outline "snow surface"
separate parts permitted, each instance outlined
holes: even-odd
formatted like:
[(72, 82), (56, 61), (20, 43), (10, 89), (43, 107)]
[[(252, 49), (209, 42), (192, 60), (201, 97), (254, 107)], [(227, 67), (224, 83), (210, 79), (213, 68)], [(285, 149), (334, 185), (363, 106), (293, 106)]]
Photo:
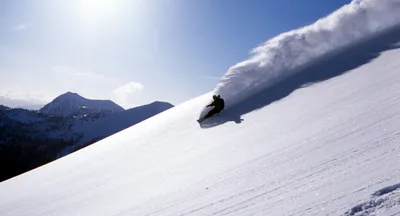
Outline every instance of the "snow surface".
[[(231, 106), (217, 117), (207, 120), (201, 126), (195, 122), (198, 112), (210, 99), (212, 92), (184, 103), (68, 156), (37, 169), (4, 182), (0, 183), (0, 216), (75, 215), (111, 215), (115, 216), (146, 215), (178, 216), (183, 215), (347, 215), (400, 215), (400, 123), (400, 29), (387, 29), (386, 33), (357, 44), (327, 58), (312, 62), (297, 73), (292, 73), (277, 85), (266, 81), (260, 93), (244, 88), (242, 103), (232, 106), (238, 99), (227, 98)], [(398, 1), (381, 1), (375, 8), (396, 8)], [(250, 81), (262, 78), (263, 70), (258, 70), (259, 73), (243, 72)], [(378, 1), (357, 1), (357, 5), (372, 4)], [(232, 83), (226, 83), (226, 89), (232, 89)], [(328, 31), (326, 37), (334, 33)], [(340, 22), (335, 25), (346, 25)]]
[(400, 0), (354, 0), (349, 4), (344, 6), (330, 15), (322, 19), (311, 25), (282, 34), (267, 41), (252, 51), (253, 56), (249, 59), (232, 66), (228, 71), (221, 79), (214, 92), (221, 95), (226, 101), (226, 107), (229, 107), (268, 87), (273, 85), (284, 79), (301, 71), (309, 65), (339, 51), (355, 45), (363, 41), (370, 39), (379, 34), (400, 24)]
[[(173, 108), (95, 144), (35, 170), (4, 182), (0, 183), (0, 216), (31, 215), (99, 215), (168, 215), (350, 215), (400, 215), (399, 190), (395, 185), (400, 183), (400, 97), (400, 62), (400, 50), (398, 45), (391, 50), (382, 51), (376, 56), (372, 49), (363, 50), (366, 56), (372, 56), (369, 62), (359, 62), (359, 66), (336, 76), (294, 91), (273, 103), (263, 102), (265, 106), (257, 110), (235, 117), (253, 105), (246, 104), (205, 123), (214, 127), (201, 129), (195, 120), (197, 109), (207, 101), (210, 95), (205, 95)], [(331, 60), (319, 67), (329, 69), (336, 60)], [(288, 89), (274, 89), (267, 92), (277, 94)], [(244, 119), (239, 125), (232, 121), (238, 118)], [(355, 59), (360, 58), (354, 53), (350, 53)]]

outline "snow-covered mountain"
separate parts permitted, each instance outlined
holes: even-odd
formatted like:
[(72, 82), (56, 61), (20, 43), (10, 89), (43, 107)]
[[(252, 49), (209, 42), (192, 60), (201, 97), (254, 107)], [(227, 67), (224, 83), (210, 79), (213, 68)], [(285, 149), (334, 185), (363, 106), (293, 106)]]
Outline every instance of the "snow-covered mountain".
[(108, 110), (95, 110), (89, 109), (81, 110), (80, 116), (55, 116), (46, 114), (42, 112), (15, 108), (14, 109), (0, 105), (0, 167), (3, 171), (0, 174), (0, 181), (21, 173), (53, 160), (63, 156), (84, 147), (124, 129), (174, 106), (164, 102), (155, 102), (150, 104), (130, 109), (125, 111), (113, 112), (108, 112)]
[(45, 114), (57, 116), (81, 116), (88, 113), (101, 112), (99, 111), (108, 112), (119, 112), (124, 111), (124, 109), (110, 100), (93, 100), (87, 99), (77, 94), (77, 93), (68, 92), (61, 95), (56, 98), (51, 102), (43, 107), (40, 111)]
[[(382, 215), (387, 216), (400, 215), (400, 75), (400, 5), (398, 0), (357, 0), (312, 25), (274, 38), (257, 48), (257, 53), (248, 60), (233, 66), (223, 77), (214, 91), (193, 99), (61, 159), (7, 181), (0, 183), (0, 214), (7, 216), (32, 215), (110, 215), (117, 216), (140, 215), (184, 216), (197, 215), (271, 215), (275, 216), (300, 215), (343, 215), (347, 216)], [(220, 93), (226, 100), (226, 109), (220, 115), (198, 124), (195, 119), (206, 111), (205, 107), (213, 93)], [(302, 56), (300, 50), (305, 50), (306, 55)]]

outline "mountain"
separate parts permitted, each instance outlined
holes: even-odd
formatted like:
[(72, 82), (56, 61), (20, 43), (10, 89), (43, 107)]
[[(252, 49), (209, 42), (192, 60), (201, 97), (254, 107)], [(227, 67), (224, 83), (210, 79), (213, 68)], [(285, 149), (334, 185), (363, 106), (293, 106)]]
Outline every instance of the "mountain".
[[(257, 48), (260, 55), (254, 55), (247, 60), (231, 67), (212, 92), (199, 96), (63, 158), (32, 171), (0, 183), (0, 209), (3, 216), (42, 215), (157, 215), (168, 216), (183, 215), (187, 216), (208, 215), (240, 216), (245, 215), (341, 215), (345, 216), (376, 215), (400, 215), (400, 124), (399, 77), (400, 63), (400, 6), (396, 0), (357, 0), (310, 26), (280, 35)], [(196, 119), (207, 111), (206, 107), (213, 93), (220, 93), (226, 100), (226, 109), (217, 116), (198, 124)], [(309, 55), (298, 55), (302, 49)], [(321, 59), (312, 50), (324, 55)]]
[(174, 106), (164, 102), (155, 102), (153, 103), (124, 111), (114, 112), (107, 110), (80, 109), (80, 116), (75, 115), (67, 116), (54, 116), (42, 112), (17, 108), (11, 108), (0, 105), (0, 168), (2, 171), (0, 174), (0, 181), (4, 180), (49, 162), (73, 152), (124, 129), (129, 127), (168, 109)]
[(12, 109), (8, 107), (0, 104), (0, 110), (5, 110)]
[(0, 182), (4, 180), (32, 169), (56, 159), (57, 154), (65, 147), (73, 144), (73, 137), (64, 136), (65, 132), (68, 131), (68, 125), (62, 117), (53, 117), (47, 116), (36, 111), (27, 110), (18, 108), (10, 108), (0, 107), (0, 171)]
[(56, 98), (51, 102), (40, 109), (40, 112), (48, 115), (61, 116), (81, 116), (85, 114), (90, 113), (102, 111), (113, 112), (119, 112), (124, 111), (124, 109), (110, 100), (93, 100), (87, 99), (77, 94), (77, 93), (68, 92), (61, 95)]

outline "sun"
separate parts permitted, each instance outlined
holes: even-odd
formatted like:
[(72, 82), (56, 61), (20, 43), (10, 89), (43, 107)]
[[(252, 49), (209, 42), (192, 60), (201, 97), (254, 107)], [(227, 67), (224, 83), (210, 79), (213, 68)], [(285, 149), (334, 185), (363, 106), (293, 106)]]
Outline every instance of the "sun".
[(120, 6), (119, 1), (115, 0), (81, 0), (81, 11), (83, 16), (88, 19), (100, 19), (106, 15), (109, 19), (110, 17), (109, 16), (115, 15), (115, 14), (121, 5)]
[(118, 1), (108, 0), (82, 0), (82, 5), (84, 9), (88, 12), (95, 12), (93, 13), (101, 12), (99, 13), (104, 12), (113, 8), (117, 2)]
[(118, 31), (126, 31), (129, 26), (137, 26), (146, 21), (146, 17), (149, 17), (151, 14), (148, 9), (149, 7), (147, 3), (148, 0), (68, 0), (68, 4), (71, 8), (70, 13), (66, 13), (70, 22), (75, 24), (79, 31), (89, 34), (95, 34), (100, 33), (111, 34)]

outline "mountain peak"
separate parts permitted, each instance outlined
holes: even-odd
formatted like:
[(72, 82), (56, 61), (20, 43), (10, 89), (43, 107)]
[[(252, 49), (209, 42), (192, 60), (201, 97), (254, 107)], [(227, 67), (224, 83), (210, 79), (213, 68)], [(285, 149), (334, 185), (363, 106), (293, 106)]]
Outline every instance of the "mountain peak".
[(68, 91), (69, 92), (67, 92), (63, 94), (62, 94), (55, 99), (59, 98), (63, 98), (76, 99), (80, 99), (85, 98), (76, 93)]
[(123, 111), (124, 109), (110, 100), (93, 100), (85, 98), (76, 93), (72, 92), (67, 92), (57, 97), (51, 102), (43, 107), (40, 112), (51, 115), (60, 116), (87, 114), (89, 112), (107, 111), (116, 112)]
[(60, 96), (64, 95), (67, 96), (69, 95), (74, 96), (80, 96), (80, 95), (74, 92), (71, 92), (69, 91), (65, 93)]
[(79, 95), (77, 93), (68, 91), (69, 92), (67, 92), (61, 95)]

